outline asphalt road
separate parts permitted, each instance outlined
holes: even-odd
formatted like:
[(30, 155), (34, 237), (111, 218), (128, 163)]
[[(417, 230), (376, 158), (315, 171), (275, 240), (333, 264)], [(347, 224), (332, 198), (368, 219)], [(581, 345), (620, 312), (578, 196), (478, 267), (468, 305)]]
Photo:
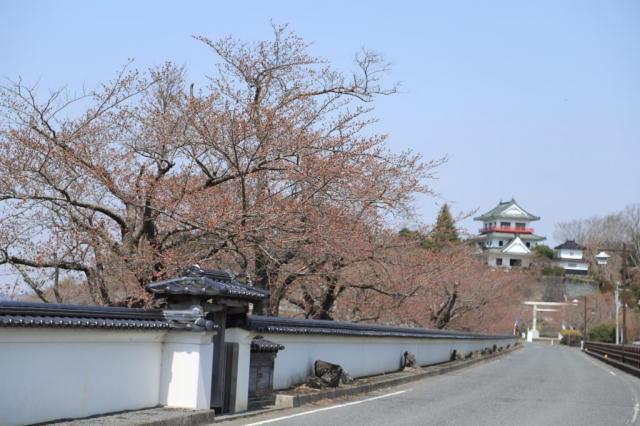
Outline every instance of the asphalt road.
[(354, 398), (328, 402), (221, 423), (222, 426), (258, 424), (289, 425), (529, 425), (601, 425), (606, 426), (636, 424), (640, 403), (640, 379), (595, 360), (573, 348), (535, 344), (528, 344), (525, 348), (492, 361), (448, 374)]

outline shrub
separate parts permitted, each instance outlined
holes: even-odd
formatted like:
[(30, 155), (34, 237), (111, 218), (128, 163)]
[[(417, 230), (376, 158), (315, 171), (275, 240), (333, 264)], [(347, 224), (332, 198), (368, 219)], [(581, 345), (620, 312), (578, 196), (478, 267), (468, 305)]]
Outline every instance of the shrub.
[(608, 323), (602, 323), (590, 329), (588, 333), (589, 340), (594, 341), (610, 343), (615, 343), (615, 325)]
[(540, 244), (535, 247), (535, 252), (542, 256), (552, 259), (554, 258), (554, 250), (552, 249), (548, 246), (543, 244)]
[(558, 329), (557, 325), (551, 324), (547, 324), (543, 321), (542, 320), (538, 328), (539, 330), (539, 335), (540, 337), (549, 338), (557, 338), (558, 336)]
[(562, 336), (561, 340), (561, 344), (572, 346), (578, 346), (582, 338), (582, 333), (577, 330), (566, 329), (560, 331), (561, 336)]
[(564, 274), (564, 270), (562, 267), (554, 266), (546, 266), (548, 267), (544, 267), (542, 271), (542, 275), (549, 276), (561, 276)]

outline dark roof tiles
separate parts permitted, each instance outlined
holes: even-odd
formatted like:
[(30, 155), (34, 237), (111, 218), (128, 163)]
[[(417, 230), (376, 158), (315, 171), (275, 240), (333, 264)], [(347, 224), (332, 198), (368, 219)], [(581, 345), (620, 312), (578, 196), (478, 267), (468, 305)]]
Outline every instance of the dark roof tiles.
[(251, 301), (259, 301), (267, 299), (270, 296), (268, 291), (260, 289), (244, 284), (239, 283), (232, 275), (224, 271), (204, 269), (194, 266), (185, 271), (184, 276), (152, 283), (148, 284), (145, 288), (150, 292), (159, 296), (170, 295), (189, 295), (199, 297), (212, 297), (219, 296), (232, 298), (245, 299)]
[[(489, 211), (479, 216), (474, 218), (474, 220), (487, 220), (492, 219), (507, 218), (529, 220), (538, 220), (541, 218), (528, 212), (518, 205), (514, 198), (512, 200), (504, 202), (500, 201), (498, 205)], [(511, 207), (514, 206), (519, 210), (521, 214), (515, 215), (507, 214), (503, 213)]]
[(0, 327), (31, 327), (54, 328), (88, 328), (97, 329), (101, 328), (116, 329), (160, 330), (171, 328), (171, 324), (167, 321), (161, 320), (142, 320), (108, 319), (73, 317), (39, 316), (25, 315), (0, 315)]
[(262, 336), (255, 336), (251, 342), (251, 352), (277, 352), (284, 349), (284, 345), (277, 343), (271, 341), (266, 339)]
[(80, 328), (103, 329), (162, 330), (168, 329), (189, 331), (214, 330), (217, 326), (201, 316), (199, 312), (179, 313), (172, 311), (114, 307), (61, 304), (52, 304), (24, 302), (4, 301), (0, 303), (0, 328), (5, 327)]
[(562, 250), (560, 249), (571, 250), (582, 250), (585, 248), (584, 247), (576, 243), (575, 240), (566, 240), (565, 242), (555, 247), (556, 250)]
[(436, 338), (459, 339), (511, 339), (515, 336), (497, 335), (491, 335), (478, 333), (403, 327), (333, 321), (260, 316), (249, 316), (241, 327), (260, 333), (287, 334), (306, 334), (385, 337), (409, 337), (438, 339)]

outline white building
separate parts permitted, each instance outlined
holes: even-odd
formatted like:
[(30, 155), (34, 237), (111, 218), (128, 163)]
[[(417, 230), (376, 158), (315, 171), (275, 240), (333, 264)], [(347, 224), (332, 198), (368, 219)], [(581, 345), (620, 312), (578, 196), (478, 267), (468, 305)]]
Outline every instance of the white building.
[(554, 263), (558, 266), (563, 268), (566, 274), (583, 275), (588, 274), (589, 264), (583, 259), (583, 252), (584, 248), (578, 244), (573, 240), (568, 240), (555, 248), (555, 256)]
[(534, 234), (534, 229), (529, 226), (530, 222), (541, 219), (520, 207), (513, 198), (512, 200), (505, 202), (501, 202), (494, 208), (488, 212), (473, 219), (481, 221), (483, 225), (478, 236), (472, 238), (485, 257), (488, 265), (498, 267), (529, 267), (532, 256), (532, 250), (538, 242), (542, 241), (546, 238)]

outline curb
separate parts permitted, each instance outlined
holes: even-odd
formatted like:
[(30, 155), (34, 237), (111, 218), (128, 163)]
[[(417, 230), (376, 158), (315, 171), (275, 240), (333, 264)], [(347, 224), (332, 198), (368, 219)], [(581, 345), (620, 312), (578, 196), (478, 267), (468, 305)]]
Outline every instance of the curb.
[(408, 383), (458, 370), (508, 354), (523, 347), (525, 345), (519, 344), (516, 346), (478, 358), (462, 361), (456, 361), (431, 367), (426, 367), (430, 370), (413, 375), (388, 379), (379, 382), (366, 384), (347, 388), (327, 390), (311, 394), (301, 395), (295, 395), (277, 394), (275, 405), (276, 409), (290, 408), (298, 407), (302, 405), (326, 399), (336, 398), (370, 392), (382, 388), (390, 387)]
[(161, 420), (154, 420), (135, 424), (138, 426), (182, 426), (203, 425), (213, 423), (215, 420), (215, 414), (214, 410), (204, 410), (185, 415), (183, 414)]
[(162, 407), (129, 411), (99, 416), (101, 415), (80, 419), (65, 421), (56, 421), (42, 424), (61, 426), (120, 426), (124, 425), (139, 426), (176, 426), (201, 425), (213, 423), (216, 419), (214, 410), (198, 410)]

